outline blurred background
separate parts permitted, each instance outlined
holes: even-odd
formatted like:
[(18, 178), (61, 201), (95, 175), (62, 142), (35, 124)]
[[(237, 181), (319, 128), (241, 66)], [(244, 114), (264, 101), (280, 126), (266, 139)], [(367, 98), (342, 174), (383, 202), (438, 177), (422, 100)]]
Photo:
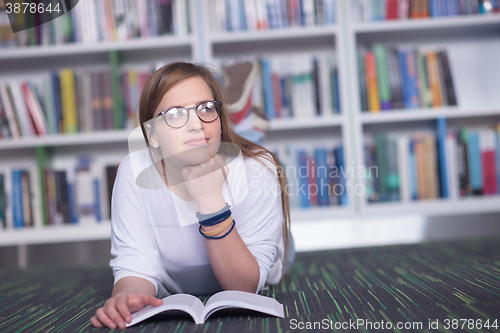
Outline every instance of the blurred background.
[(24, 269), (38, 265), (108, 264), (110, 257), (110, 201), (117, 166), (128, 153), (129, 134), (138, 126), (138, 106), (143, 85), (154, 71), (169, 62), (182, 60), (202, 63), (215, 71), (228, 95), (228, 104), (236, 132), (277, 153), (288, 176), (293, 233), (298, 251), (411, 243), (500, 236), (500, 17), (498, 0), (146, 0), (74, 0), (37, 2), (37, 14), (42, 6), (45, 14), (22, 15), (22, 1), (0, 1), (0, 267)]

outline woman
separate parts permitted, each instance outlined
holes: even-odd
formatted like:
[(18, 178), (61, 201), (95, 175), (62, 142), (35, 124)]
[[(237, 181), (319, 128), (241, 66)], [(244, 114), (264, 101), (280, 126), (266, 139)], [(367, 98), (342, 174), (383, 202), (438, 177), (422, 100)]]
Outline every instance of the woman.
[[(130, 314), (147, 305), (157, 306), (162, 304), (161, 298), (173, 293), (209, 294), (228, 289), (257, 293), (267, 284), (277, 284), (293, 262), (293, 246), (289, 232), (289, 215), (288, 198), (285, 189), (286, 179), (277, 157), (266, 149), (236, 134), (231, 128), (223, 92), (211, 71), (201, 65), (179, 62), (164, 66), (153, 74), (146, 83), (141, 97), (139, 115), (142, 132), (148, 148), (130, 155), (123, 160), (118, 170), (112, 197), (112, 255), (116, 257), (110, 262), (115, 278), (112, 296), (90, 321), (95, 327), (125, 328), (125, 322), (131, 322)], [(139, 175), (134, 161), (153, 161), (151, 168), (145, 168)]]

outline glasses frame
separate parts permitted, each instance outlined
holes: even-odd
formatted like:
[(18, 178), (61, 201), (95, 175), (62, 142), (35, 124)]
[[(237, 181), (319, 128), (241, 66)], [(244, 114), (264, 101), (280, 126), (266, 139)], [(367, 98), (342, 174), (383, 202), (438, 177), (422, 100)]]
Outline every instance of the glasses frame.
[[(218, 101), (212, 101), (208, 100), (210, 101), (205, 101), (201, 102), (195, 106), (187, 108), (185, 107), (179, 106), (175, 106), (171, 108), (165, 110), (159, 113), (156, 117), (152, 118), (154, 120), (157, 118), (162, 117), (165, 123), (170, 127), (176, 129), (184, 127), (188, 122), (189, 121), (190, 109), (194, 109), (197, 116), (200, 120), (201, 121), (205, 123), (210, 123), (216, 121), (219, 117), (220, 119), (220, 107), (222, 106), (222, 102)], [(182, 126), (176, 127), (169, 125), (164, 115), (174, 109), (183, 109), (187, 111), (187, 116), (186, 121)], [(210, 102), (215, 103), (215, 107), (217, 112), (217, 117), (214, 119), (210, 121), (206, 121), (200, 118), (200, 117), (198, 113), (198, 106), (199, 108), (202, 104)]]

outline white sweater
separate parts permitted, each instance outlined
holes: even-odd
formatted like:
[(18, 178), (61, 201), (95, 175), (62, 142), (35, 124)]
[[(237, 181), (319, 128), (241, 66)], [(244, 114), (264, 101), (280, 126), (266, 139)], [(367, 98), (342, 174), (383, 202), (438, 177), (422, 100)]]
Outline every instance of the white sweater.
[[(195, 214), (198, 210), (195, 201), (185, 201), (170, 191), (152, 165), (149, 153), (145, 148), (127, 156), (119, 166), (113, 191), (111, 213), (112, 232), (111, 239), (111, 254), (115, 257), (110, 262), (114, 277), (114, 283), (126, 276), (140, 277), (149, 281), (155, 286), (157, 297), (164, 297), (173, 293), (210, 294), (222, 290), (211, 267), (204, 237), (198, 232), (199, 224)], [(278, 181), (276, 175), (276, 167), (266, 159), (261, 160), (272, 169), (270, 170), (253, 158), (242, 157), (241, 152), (237, 158), (229, 162), (228, 184), (223, 185), (223, 196), (231, 206), (232, 215), (236, 223), (235, 229), (256, 259), (260, 269), (260, 277), (257, 292), (261, 290), (265, 284), (277, 284), (281, 278), (283, 247), (282, 227), (283, 219)]]

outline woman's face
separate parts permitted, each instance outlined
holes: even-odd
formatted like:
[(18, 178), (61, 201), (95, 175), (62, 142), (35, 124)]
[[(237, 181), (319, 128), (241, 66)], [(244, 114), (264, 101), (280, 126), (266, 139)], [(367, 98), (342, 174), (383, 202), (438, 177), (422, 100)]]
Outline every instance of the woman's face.
[[(221, 138), (221, 127), (220, 118), (208, 123), (201, 121), (197, 115), (195, 109), (188, 109), (189, 116), (187, 123), (183, 126), (179, 128), (172, 128), (165, 123), (164, 117), (160, 117), (154, 121), (154, 129), (150, 136), (150, 143), (158, 144), (162, 152), (162, 158), (169, 157), (173, 160), (183, 165), (198, 165), (206, 161), (218, 151)], [(202, 102), (215, 100), (211, 90), (204, 80), (200, 77), (191, 77), (179, 83), (166, 92), (154, 113), (154, 117), (158, 116), (162, 111), (175, 107), (185, 107), (183, 108), (195, 107)]]

